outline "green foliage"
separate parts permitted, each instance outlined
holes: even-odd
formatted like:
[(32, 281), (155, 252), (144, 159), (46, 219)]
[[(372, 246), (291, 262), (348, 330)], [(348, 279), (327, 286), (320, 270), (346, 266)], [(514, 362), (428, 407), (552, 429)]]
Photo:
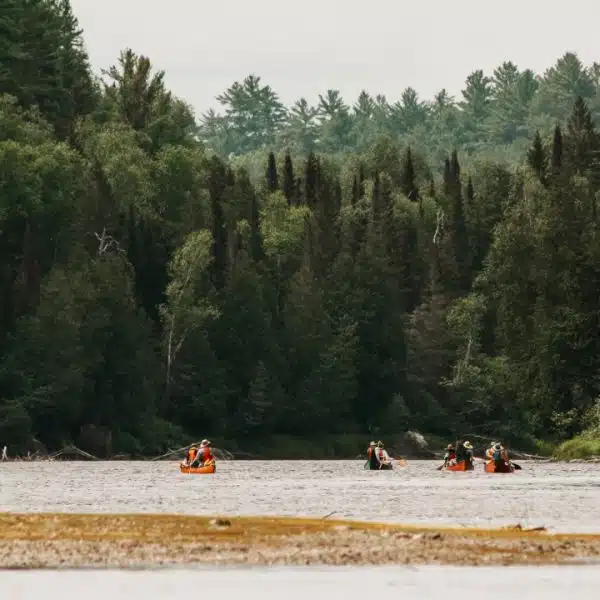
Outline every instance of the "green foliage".
[(554, 457), (559, 460), (564, 460), (583, 459), (600, 456), (600, 438), (590, 439), (586, 437), (578, 436), (561, 444), (554, 453)]
[(442, 90), (431, 100), (421, 100), (413, 88), (407, 88), (396, 103), (380, 95), (374, 97), (363, 90), (352, 106), (348, 105), (337, 90), (331, 89), (320, 95), (317, 104), (312, 107), (303, 97), (287, 108), (282, 105), (274, 91), (254, 75), (234, 84), (216, 99), (225, 109), (223, 114), (210, 110), (202, 116), (200, 132), (207, 145), (222, 156), (241, 155), (260, 149), (272, 151), (288, 149), (306, 154), (311, 151), (345, 156), (353, 152), (367, 152), (379, 139), (386, 138), (412, 148), (413, 153), (423, 154), (430, 164), (438, 164), (455, 148), (459, 148), (466, 159), (484, 154), (490, 158), (515, 164), (521, 161), (537, 130), (544, 137), (550, 135), (557, 121), (564, 125), (577, 96), (589, 103), (594, 114), (600, 110), (597, 65), (585, 67), (574, 53), (567, 53), (541, 76), (528, 69), (522, 70), (512, 62), (505, 62), (488, 75), (479, 69), (468, 75), (459, 102)]
[(363, 437), (415, 429), (449, 439), (464, 431), (534, 446), (580, 436), (559, 450), (565, 457), (596, 452), (600, 387), (600, 245), (597, 203), (600, 196), (600, 138), (593, 118), (600, 112), (598, 66), (584, 67), (574, 54), (567, 54), (540, 78), (507, 61), (488, 76), (480, 70), (469, 75), (458, 103), (443, 90), (428, 102), (408, 87), (397, 103), (364, 91), (351, 106), (333, 89), (326, 90), (313, 108), (303, 98), (287, 109), (257, 75), (235, 83), (218, 98), (225, 114), (208, 111), (197, 129), (192, 110), (165, 87), (165, 73), (153, 71), (150, 59), (127, 48), (97, 83), (91, 75), (78, 26), (67, 0), (5, 2), (0, 24), (0, 180), (0, 442), (25, 451), (40, 443), (55, 449), (69, 440), (99, 455), (156, 453), (202, 435), (270, 451), (279, 443), (287, 454), (298, 456), (298, 440), (322, 436), (317, 455), (359, 451)]

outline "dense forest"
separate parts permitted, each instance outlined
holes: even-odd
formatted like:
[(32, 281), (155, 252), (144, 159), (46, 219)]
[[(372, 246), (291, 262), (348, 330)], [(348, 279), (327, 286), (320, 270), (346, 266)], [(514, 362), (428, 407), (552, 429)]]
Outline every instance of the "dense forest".
[(70, 442), (98, 454), (152, 454), (199, 437), (234, 441), (246, 449), (284, 435), (311, 440), (349, 436), (381, 437), (411, 429), (447, 438), (469, 432), (536, 447), (536, 440), (560, 441), (600, 427), (600, 214), (600, 137), (594, 120), (600, 113), (600, 65), (583, 66), (575, 54), (566, 54), (541, 76), (506, 62), (488, 76), (477, 70), (468, 77), (459, 102), (442, 91), (429, 103), (408, 88), (397, 103), (363, 92), (351, 107), (335, 90), (327, 90), (312, 107), (303, 98), (288, 108), (256, 75), (235, 83), (217, 98), (225, 112), (210, 111), (197, 120), (190, 106), (167, 90), (164, 73), (153, 70), (150, 59), (127, 49), (98, 77), (92, 73), (80, 29), (68, 0), (4, 0), (0, 28), (0, 443), (21, 451), (40, 443), (53, 450)]

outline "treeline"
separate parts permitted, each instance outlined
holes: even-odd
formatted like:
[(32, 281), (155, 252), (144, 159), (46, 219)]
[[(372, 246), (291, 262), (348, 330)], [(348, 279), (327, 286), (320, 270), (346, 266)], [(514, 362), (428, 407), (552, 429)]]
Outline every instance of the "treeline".
[(364, 152), (382, 135), (390, 136), (422, 151), (431, 164), (439, 164), (456, 147), (465, 155), (485, 154), (498, 160), (520, 161), (537, 130), (543, 136), (551, 134), (557, 122), (565, 123), (576, 97), (586, 100), (594, 117), (600, 116), (600, 63), (585, 67), (575, 53), (567, 53), (541, 76), (529, 69), (521, 70), (513, 62), (505, 62), (488, 75), (479, 69), (468, 76), (458, 99), (452, 98), (444, 88), (431, 100), (422, 100), (415, 89), (408, 87), (397, 101), (363, 91), (355, 101), (347, 103), (338, 90), (330, 89), (319, 95), (316, 104), (312, 105), (303, 97), (287, 108), (272, 88), (255, 75), (234, 83), (216, 98), (221, 107), (219, 112), (212, 109), (202, 115), (200, 132), (208, 147), (223, 156), (240, 155), (263, 149), (303, 153), (314, 152), (346, 155), (352, 152)]
[(100, 80), (92, 77), (78, 26), (67, 0), (7, 3), (0, 54), (0, 78), (7, 93), (0, 97), (0, 443), (19, 448), (31, 447), (34, 438), (52, 449), (70, 442), (95, 453), (157, 453), (190, 437), (217, 436), (251, 446), (277, 434), (313, 438), (325, 435), (364, 434), (370, 437), (412, 429), (444, 436), (468, 432), (534, 444), (535, 438), (566, 438), (584, 430), (599, 394), (600, 245), (597, 208), (600, 186), (600, 140), (586, 99), (576, 95), (567, 119), (547, 135), (534, 135), (524, 161), (514, 168), (478, 155), (465, 166), (460, 145), (436, 164), (403, 136), (377, 135), (363, 150), (343, 157), (295, 149), (267, 152), (263, 163), (226, 160), (200, 142), (192, 110), (164, 87), (163, 74), (153, 72), (149, 59), (127, 49)]

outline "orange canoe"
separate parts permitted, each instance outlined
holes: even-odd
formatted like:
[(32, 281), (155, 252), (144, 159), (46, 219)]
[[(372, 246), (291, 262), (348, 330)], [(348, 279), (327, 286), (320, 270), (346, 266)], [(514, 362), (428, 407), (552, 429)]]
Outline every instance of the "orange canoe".
[(214, 474), (216, 471), (216, 465), (213, 463), (208, 465), (204, 465), (200, 467), (188, 467), (180, 464), (180, 472), (188, 474)]
[(494, 461), (488, 460), (485, 464), (485, 473), (514, 473), (514, 466), (510, 465), (503, 462), (501, 463), (495, 463)]
[(442, 470), (460, 472), (475, 470), (473, 464), (467, 465), (466, 461), (461, 461), (456, 464), (444, 466)]

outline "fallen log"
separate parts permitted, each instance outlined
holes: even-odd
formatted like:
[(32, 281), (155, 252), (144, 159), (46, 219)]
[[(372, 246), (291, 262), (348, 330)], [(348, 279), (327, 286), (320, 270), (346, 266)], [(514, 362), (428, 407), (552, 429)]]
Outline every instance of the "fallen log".
[(73, 445), (69, 445), (64, 447), (60, 450), (49, 455), (48, 458), (49, 460), (53, 460), (62, 456), (69, 455), (74, 455), (89, 460), (93, 460), (97, 461), (100, 460), (99, 458)]
[[(199, 441), (177, 449), (169, 451), (161, 455), (148, 459), (151, 461), (167, 460), (175, 456), (182, 457), (192, 446), (199, 447), (201, 442)], [(215, 448), (211, 448), (213, 455), (220, 460), (231, 460), (235, 457), (233, 454), (223, 449)]]

